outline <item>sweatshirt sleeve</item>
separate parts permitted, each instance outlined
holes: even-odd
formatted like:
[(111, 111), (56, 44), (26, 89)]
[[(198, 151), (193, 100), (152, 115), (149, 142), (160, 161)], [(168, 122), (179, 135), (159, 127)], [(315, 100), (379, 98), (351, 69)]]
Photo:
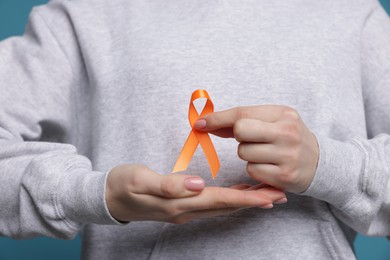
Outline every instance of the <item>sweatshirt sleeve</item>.
[(390, 236), (390, 91), (390, 19), (379, 3), (375, 2), (375, 6), (366, 21), (361, 35), (361, 61), (362, 83), (367, 129), (367, 137), (354, 137), (347, 141), (343, 142), (319, 136), (318, 140), (320, 148), (320, 158), (316, 174), (310, 187), (302, 194), (311, 196), (328, 202), (334, 214), (345, 223), (357, 231), (367, 235), (384, 236)]
[[(54, 4), (50, 7), (40, 7), (33, 10), (24, 36), (7, 39), (0, 43), (0, 235), (16, 238), (25, 238), (41, 235), (60, 238), (73, 238), (82, 226), (88, 223), (107, 224), (119, 224), (110, 215), (105, 203), (105, 189), (106, 173), (93, 171), (89, 159), (79, 154), (76, 149), (77, 137), (77, 89), (83, 82), (81, 62), (71, 58), (78, 55), (71, 31), (72, 26), (58, 6)], [(56, 21), (55, 26), (46, 20), (45, 14), (54, 14)]]

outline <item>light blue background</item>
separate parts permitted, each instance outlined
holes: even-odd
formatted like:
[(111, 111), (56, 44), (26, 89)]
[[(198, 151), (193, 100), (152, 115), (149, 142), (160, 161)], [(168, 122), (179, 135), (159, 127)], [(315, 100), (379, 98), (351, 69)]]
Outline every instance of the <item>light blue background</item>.
[[(40, 260), (52, 259), (61, 260), (78, 259), (80, 254), (80, 239), (78, 236), (75, 240), (69, 241), (64, 241), (45, 238), (38, 238), (31, 240), (18, 241), (5, 238), (0, 238), (0, 260), (29, 259), (42, 259)], [(10, 36), (22, 34), (27, 20), (28, 14), (33, 6), (46, 3), (48, 0), (0, 0), (0, 40)], [(384, 238), (370, 238), (359, 235), (355, 243), (358, 260), (390, 260), (390, 242)], [(390, 14), (390, 0), (381, 0), (384, 7)]]

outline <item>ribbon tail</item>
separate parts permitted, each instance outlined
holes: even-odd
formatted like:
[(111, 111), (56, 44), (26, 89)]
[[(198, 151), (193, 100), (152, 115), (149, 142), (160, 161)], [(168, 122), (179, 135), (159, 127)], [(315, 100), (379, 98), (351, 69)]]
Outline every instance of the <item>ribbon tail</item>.
[(196, 132), (196, 137), (197, 137), (200, 144), (208, 161), (212, 174), (214, 180), (217, 176), (218, 172), (220, 168), (220, 162), (214, 146), (209, 135), (205, 133)]
[(187, 169), (193, 155), (194, 154), (199, 142), (194, 132), (195, 131), (191, 131), (186, 141), (178, 158), (173, 169), (172, 173), (181, 172), (179, 171), (184, 171)]

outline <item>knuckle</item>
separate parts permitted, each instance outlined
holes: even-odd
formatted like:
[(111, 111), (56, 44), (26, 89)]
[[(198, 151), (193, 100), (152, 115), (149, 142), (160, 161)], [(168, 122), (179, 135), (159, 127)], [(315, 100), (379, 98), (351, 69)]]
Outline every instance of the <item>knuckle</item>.
[(129, 185), (131, 185), (133, 187), (139, 187), (140, 185), (144, 185), (143, 181), (142, 170), (141, 171), (139, 167), (138, 169), (138, 165), (136, 166), (134, 166), (128, 169), (132, 174), (128, 176), (130, 176), (129, 181)]
[(177, 195), (178, 191), (174, 181), (171, 177), (170, 179), (171, 176), (165, 176), (162, 180), (160, 185), (161, 193), (166, 197), (172, 197), (176, 195)]
[(239, 107), (235, 108), (235, 114), (236, 120), (248, 118), (249, 111), (248, 110), (246, 107)]
[(240, 119), (238, 120), (237, 120), (233, 127), (233, 131), (235, 139), (239, 142), (242, 142), (244, 139), (244, 134), (245, 124), (244, 120)]
[(225, 193), (224, 194), (224, 189), (220, 187), (218, 187), (217, 190), (217, 195), (218, 199), (214, 205), (213, 204), (212, 208), (217, 209), (221, 208), (225, 208), (229, 207), (229, 203)]
[(287, 141), (290, 143), (292, 143), (297, 144), (302, 142), (302, 138), (299, 125), (293, 122), (284, 123), (281, 129), (280, 134), (280, 135), (282, 139)]
[(290, 187), (294, 186), (298, 184), (298, 175), (296, 171), (290, 170), (284, 170), (279, 176), (279, 181), (285, 185), (283, 186)]
[(139, 187), (139, 185), (143, 185), (142, 184), (140, 180), (140, 177), (139, 177), (135, 175), (133, 175), (130, 179), (128, 183), (128, 190), (131, 191), (132, 189), (132, 187)]
[(229, 207), (229, 199), (227, 195), (222, 187), (215, 187), (215, 188), (213, 191), (213, 195), (214, 199), (213, 200), (208, 202), (206, 209), (211, 210), (225, 208)]
[(283, 106), (281, 116), (282, 119), (299, 120), (300, 119), (300, 115), (299, 114), (296, 110), (292, 108), (287, 106)]
[(246, 169), (249, 175), (252, 179), (257, 179), (257, 169), (256, 164), (252, 163), (248, 163)]

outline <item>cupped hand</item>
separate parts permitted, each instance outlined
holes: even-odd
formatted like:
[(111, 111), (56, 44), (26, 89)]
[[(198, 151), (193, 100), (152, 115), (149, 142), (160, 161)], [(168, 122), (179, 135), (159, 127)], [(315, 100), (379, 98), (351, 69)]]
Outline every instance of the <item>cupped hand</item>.
[(252, 186), (244, 184), (234, 186), (230, 188), (210, 187), (205, 187), (204, 181), (200, 177), (181, 174), (169, 174), (165, 175), (159, 174), (142, 165), (121, 165), (112, 169), (108, 174), (106, 188), (106, 202), (111, 215), (116, 219), (123, 222), (132, 221), (144, 221), (148, 220), (169, 222), (170, 223), (185, 223), (194, 219), (228, 214), (244, 208), (256, 207), (265, 208), (271, 208), (273, 202), (282, 203), (286, 201), (284, 192), (271, 187), (261, 186)]
[(319, 157), (319, 150), (317, 140), (313, 133), (305, 125), (297, 111), (289, 107), (274, 105), (265, 105), (263, 106), (239, 107), (224, 111), (211, 113), (204, 116), (195, 123), (194, 128), (200, 131), (207, 131), (221, 137), (233, 137), (239, 142), (238, 149), (238, 156), (247, 162), (247, 171), (252, 178), (259, 181), (284, 190), (294, 192), (303, 192), (308, 188), (314, 177)]

